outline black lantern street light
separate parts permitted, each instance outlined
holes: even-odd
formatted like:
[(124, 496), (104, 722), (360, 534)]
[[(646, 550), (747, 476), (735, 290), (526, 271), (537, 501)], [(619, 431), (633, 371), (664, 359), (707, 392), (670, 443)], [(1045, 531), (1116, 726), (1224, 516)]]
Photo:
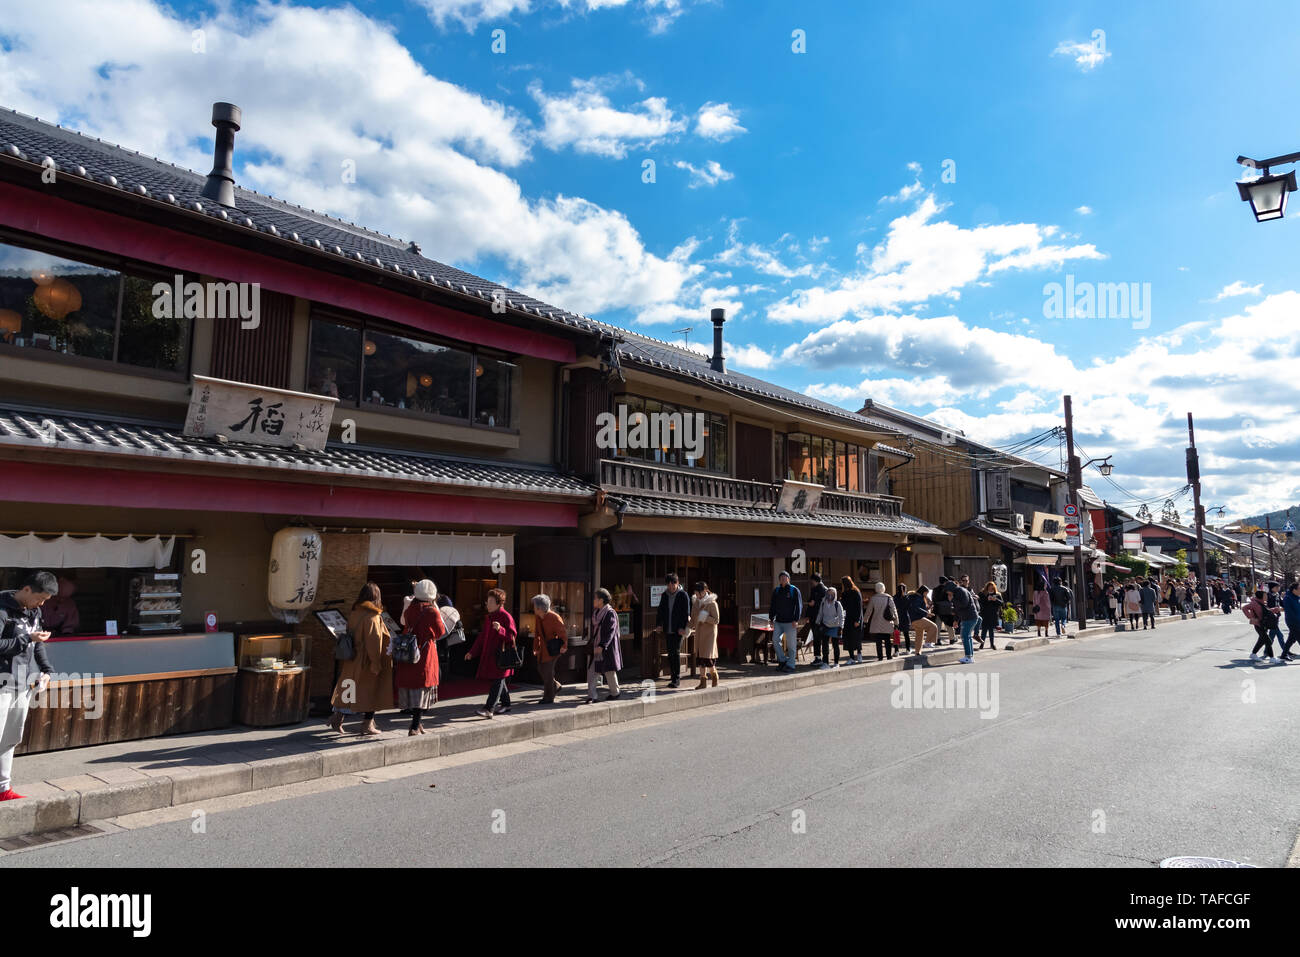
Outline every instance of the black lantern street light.
[(1281, 175), (1270, 175), (1270, 167), (1281, 164), (1300, 162), (1300, 151), (1263, 160), (1256, 160), (1240, 155), (1237, 159), (1238, 163), (1247, 167), (1260, 170), (1263, 175), (1253, 180), (1239, 181), (1237, 185), (1241, 200), (1250, 203), (1257, 222), (1262, 222), (1283, 218), (1289, 193), (1297, 190), (1297, 182), (1294, 170)]

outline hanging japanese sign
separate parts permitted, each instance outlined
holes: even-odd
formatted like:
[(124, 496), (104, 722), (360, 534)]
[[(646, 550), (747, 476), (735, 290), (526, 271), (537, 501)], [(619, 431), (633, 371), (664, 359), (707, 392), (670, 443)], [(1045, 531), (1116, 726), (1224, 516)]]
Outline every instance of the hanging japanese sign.
[(787, 480), (781, 484), (779, 498), (775, 508), (776, 512), (814, 512), (818, 505), (823, 489), (823, 485)]
[(227, 440), (282, 447), (301, 446), (307, 450), (318, 451), (324, 448), (337, 399), (195, 375), (183, 434), (196, 437), (224, 436)]

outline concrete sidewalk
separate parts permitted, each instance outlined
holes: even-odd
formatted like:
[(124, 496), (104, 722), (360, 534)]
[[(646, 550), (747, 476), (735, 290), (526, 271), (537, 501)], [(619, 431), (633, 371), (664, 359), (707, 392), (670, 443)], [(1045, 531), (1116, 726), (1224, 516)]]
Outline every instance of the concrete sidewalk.
[[(488, 719), (473, 714), (482, 704), (478, 698), (440, 702), (425, 719), (426, 735), (408, 736), (409, 719), (395, 711), (379, 713), (376, 720), (383, 734), (364, 737), (353, 732), (360, 719), (351, 719), (341, 735), (328, 730), (322, 717), (298, 725), (263, 729), (240, 727), (20, 756), (15, 759), (14, 781), (24, 800), (0, 803), (0, 839), (57, 830), (128, 814), (528, 740), (767, 695), (881, 675), (913, 667), (954, 665), (961, 654), (960, 646), (943, 646), (923, 654), (820, 671), (802, 665), (795, 675), (779, 674), (771, 666), (747, 665), (727, 669), (718, 687), (695, 690), (695, 682), (684, 675), (681, 689), (666, 689), (662, 678), (653, 691), (640, 684), (628, 683), (619, 701), (582, 705), (586, 686), (568, 685), (556, 705), (542, 705), (539, 686), (515, 686), (511, 713)], [(1068, 641), (999, 632), (999, 650), (976, 652), (980, 665), (991, 656)], [(1079, 632), (1078, 639), (1116, 634), (1109, 624)]]

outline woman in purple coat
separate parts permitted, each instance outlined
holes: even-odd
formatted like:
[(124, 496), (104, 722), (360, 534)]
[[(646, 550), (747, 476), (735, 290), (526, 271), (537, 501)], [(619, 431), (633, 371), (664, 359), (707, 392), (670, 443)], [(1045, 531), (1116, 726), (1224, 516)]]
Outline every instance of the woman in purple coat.
[(614, 700), (620, 697), (620, 688), (617, 674), (622, 665), (618, 616), (611, 603), (612, 599), (608, 590), (601, 588), (596, 590), (593, 601), (591, 660), (588, 669), (589, 696), (583, 703), (594, 703), (597, 699), (597, 674), (603, 674), (608, 690), (606, 700)]
[(498, 651), (504, 646), (515, 644), (517, 633), (516, 625), (512, 617), (503, 607), (506, 597), (503, 589), (495, 588), (488, 592), (485, 601), (487, 612), (481, 632), (466, 657), (479, 657), (479, 662), (476, 674), (479, 679), (492, 681), (485, 706), (476, 713), (490, 719), (494, 714), (507, 713), (510, 709), (510, 697), (507, 682), (513, 674), (513, 669), (502, 669), (497, 662)]

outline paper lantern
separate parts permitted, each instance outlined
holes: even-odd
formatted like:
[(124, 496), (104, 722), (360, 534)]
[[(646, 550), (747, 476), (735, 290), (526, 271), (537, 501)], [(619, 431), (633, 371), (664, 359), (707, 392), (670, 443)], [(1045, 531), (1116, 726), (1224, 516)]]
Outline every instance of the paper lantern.
[(364, 345), (364, 355), (369, 356), (374, 355), (377, 350), (377, 346), (375, 342), (371, 340), (365, 340)]
[(433, 377), (428, 374), (420, 375), (419, 383), (421, 386), (427, 388), (432, 386), (433, 382)]
[(0, 311), (0, 334), (3, 334), (5, 338), (11, 338), (21, 332), (22, 326), (22, 317), (17, 311), (5, 309)]
[(78, 289), (70, 282), (61, 278), (56, 278), (45, 284), (38, 285), (33, 297), (36, 306), (44, 315), (57, 320), (62, 320), (68, 315), (80, 309), (82, 304), (82, 298)]
[(31, 279), (36, 285), (41, 286), (51, 283), (55, 278), (54, 274), (42, 269), (34, 269), (29, 274)]
[(273, 538), (268, 573), (268, 604), (285, 621), (298, 621), (301, 614), (315, 603), (322, 552), (322, 541), (319, 533), (312, 529), (303, 527), (287, 527), (278, 531)]
[(483, 364), (479, 363), (475, 365), (475, 377), (481, 377), (484, 373), (484, 369)]

